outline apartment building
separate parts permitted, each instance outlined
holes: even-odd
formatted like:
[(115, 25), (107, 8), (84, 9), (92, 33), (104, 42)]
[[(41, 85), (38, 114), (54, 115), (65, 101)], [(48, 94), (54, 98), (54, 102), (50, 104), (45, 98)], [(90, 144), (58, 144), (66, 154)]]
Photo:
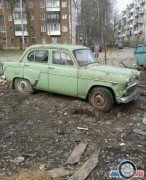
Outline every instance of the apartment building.
[(117, 19), (115, 19), (116, 24), (115, 29), (115, 43), (122, 42), (126, 45), (129, 46), (134, 47), (138, 44), (142, 42), (146, 42), (146, 0), (133, 0), (121, 14)]
[(71, 0), (0, 0), (0, 48), (4, 49), (19, 48), (25, 48), (33, 44), (44, 43), (63, 43), (76, 44), (76, 27), (77, 23), (76, 18), (76, 10), (74, 5)]

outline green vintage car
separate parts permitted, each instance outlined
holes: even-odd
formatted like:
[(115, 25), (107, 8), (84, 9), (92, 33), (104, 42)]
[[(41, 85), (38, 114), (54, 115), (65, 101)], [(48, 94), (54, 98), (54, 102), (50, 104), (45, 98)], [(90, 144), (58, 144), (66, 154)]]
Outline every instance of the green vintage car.
[(112, 107), (114, 102), (121, 103), (127, 103), (131, 101), (136, 100), (139, 96), (139, 92), (137, 87), (139, 76), (139, 72), (136, 70), (99, 64), (89, 48), (82, 46), (72, 45), (50, 44), (44, 44), (40, 45), (34, 45), (26, 49), (19, 61), (15, 62), (3, 62), (3, 78), (11, 82), (12, 82), (12, 88), (13, 88), (20, 92), (27, 93), (32, 93), (36, 89), (67, 95), (77, 97), (84, 99), (88, 99), (92, 106), (96, 108), (97, 110), (105, 112), (109, 111)]

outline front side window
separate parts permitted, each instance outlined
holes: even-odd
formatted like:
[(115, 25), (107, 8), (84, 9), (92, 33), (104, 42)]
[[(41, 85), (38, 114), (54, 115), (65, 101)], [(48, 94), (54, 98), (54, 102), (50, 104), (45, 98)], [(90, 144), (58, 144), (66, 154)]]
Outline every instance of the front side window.
[(80, 66), (86, 66), (90, 64), (97, 63), (97, 61), (95, 57), (92, 52), (88, 49), (76, 49), (78, 50), (74, 50), (74, 52), (73, 52), (75, 57), (77, 61)]
[(52, 58), (52, 62), (53, 64), (64, 65), (68, 65), (73, 66), (74, 64), (71, 58), (68, 53), (64, 52), (57, 51), (53, 51)]
[(47, 63), (48, 61), (48, 51), (46, 50), (37, 50), (30, 52), (28, 55), (27, 60), (32, 62)]

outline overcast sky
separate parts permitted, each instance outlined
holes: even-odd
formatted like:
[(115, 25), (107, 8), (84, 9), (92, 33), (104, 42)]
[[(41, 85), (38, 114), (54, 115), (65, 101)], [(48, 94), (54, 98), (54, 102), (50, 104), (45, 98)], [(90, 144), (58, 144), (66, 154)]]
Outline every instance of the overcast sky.
[(132, 0), (117, 0), (119, 11), (123, 11), (126, 7), (126, 6), (132, 2)]

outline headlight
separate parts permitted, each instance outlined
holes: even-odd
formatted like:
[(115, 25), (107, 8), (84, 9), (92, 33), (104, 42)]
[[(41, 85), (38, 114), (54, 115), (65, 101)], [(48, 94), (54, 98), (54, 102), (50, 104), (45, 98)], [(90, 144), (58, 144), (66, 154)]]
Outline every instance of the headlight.
[(126, 87), (130, 86), (131, 84), (131, 82), (129, 76), (126, 80)]

